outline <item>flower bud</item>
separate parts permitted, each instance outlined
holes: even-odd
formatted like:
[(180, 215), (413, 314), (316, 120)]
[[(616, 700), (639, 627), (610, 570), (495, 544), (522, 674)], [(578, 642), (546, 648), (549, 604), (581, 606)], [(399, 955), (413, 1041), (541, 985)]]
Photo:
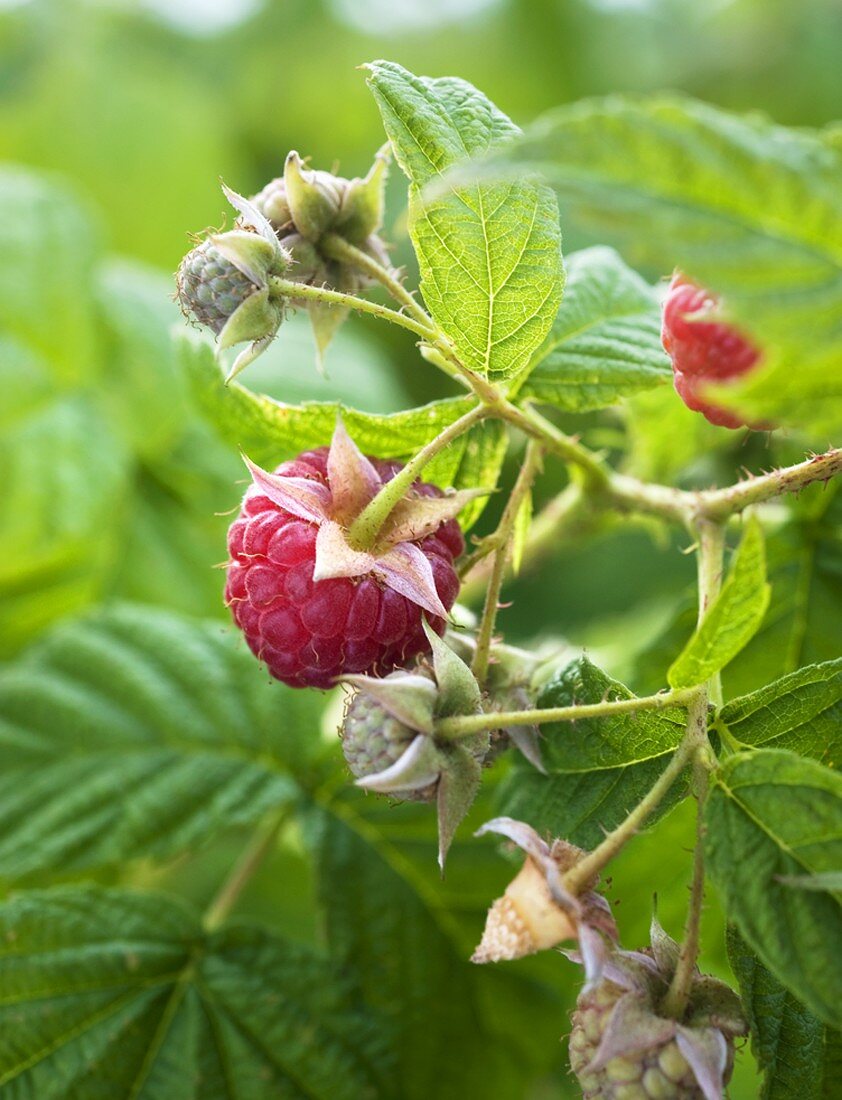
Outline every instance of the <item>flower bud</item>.
[(316, 242), (337, 220), (344, 195), (350, 182), (321, 170), (305, 169), (297, 152), (291, 151), (287, 157), (284, 172), (286, 198), (295, 228), (305, 237)]

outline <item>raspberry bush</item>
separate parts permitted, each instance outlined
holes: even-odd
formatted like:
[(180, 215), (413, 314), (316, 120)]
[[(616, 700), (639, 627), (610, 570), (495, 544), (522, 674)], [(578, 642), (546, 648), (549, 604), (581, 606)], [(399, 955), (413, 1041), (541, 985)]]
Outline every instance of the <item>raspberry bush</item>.
[[(390, 61), (364, 67), (388, 139), (364, 177), (338, 177), (290, 151), (251, 199), (225, 187), (234, 224), (199, 238), (179, 266), (175, 294), (193, 329), (162, 334), (204, 423), (155, 437), (171, 399), (140, 416), (145, 373), (122, 403), (102, 398), (100, 432), (128, 424), (135, 451), (91, 463), (92, 479), (130, 470), (108, 498), (111, 511), (132, 510), (131, 478), (162, 498), (164, 557), (145, 544), (122, 565), (124, 602), (62, 625), (0, 672), (0, 745), (4, 754), (0, 872), (16, 889), (1, 906), (0, 1089), (12, 1096), (365, 1100), (556, 1095), (622, 1100), (721, 1099), (740, 1078), (763, 1097), (830, 1097), (839, 1065), (842, 986), (840, 699), (837, 477), (842, 453), (829, 445), (842, 420), (833, 378), (842, 352), (842, 153), (832, 134), (788, 130), (681, 98), (613, 99), (560, 108), (524, 134), (476, 88), (459, 79), (417, 77)], [(377, 415), (334, 400), (287, 404), (255, 392), (248, 383), (284, 361), (285, 331), (303, 311), (313, 327), (313, 367), (341, 352), (341, 326), (389, 324), (443, 396), (421, 407)], [(148, 552), (156, 585), (183, 594), (194, 564), (167, 572), (181, 536), (168, 508), (175, 494), (195, 495), (176, 456), (193, 448), (210, 462), (244, 458), (246, 488), (226, 476), (201, 514), (229, 509), (217, 604), (228, 606), (226, 627), (138, 606), (136, 563)], [(634, 627), (614, 637), (626, 608), (604, 607), (589, 650), (559, 635), (553, 610), (566, 600), (600, 604), (598, 561), (606, 544), (619, 554)], [(49, 524), (70, 527), (79, 561), (89, 558), (104, 517), (92, 516), (86, 542), (56, 461), (42, 472), (54, 489)], [(388, 170), (407, 178), (407, 228), (419, 277), (391, 264), (400, 224), (383, 199)], [(680, 550), (694, 557), (697, 583), (683, 606), (663, 596)], [(509, 600), (533, 602), (528, 637), (507, 638)], [(683, 881), (663, 883), (663, 857), (690, 844)], [(641, 943), (659, 883), (663, 919)], [(584, 574), (562, 556), (571, 545), (587, 548)], [(561, 227), (590, 246), (563, 255)], [(638, 614), (637, 590), (654, 584), (649, 615)], [(563, 1033), (571, 1074), (556, 1058)], [(213, 858), (232, 865), (218, 882)], [(763, 1081), (752, 1079), (748, 1043)]]

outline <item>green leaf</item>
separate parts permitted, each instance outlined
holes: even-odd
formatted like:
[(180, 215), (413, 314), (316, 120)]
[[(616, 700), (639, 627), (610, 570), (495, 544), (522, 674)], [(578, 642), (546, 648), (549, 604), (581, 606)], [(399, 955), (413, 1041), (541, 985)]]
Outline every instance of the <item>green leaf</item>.
[(729, 960), (737, 979), (750, 1026), (752, 1050), (764, 1076), (758, 1100), (820, 1100), (831, 1095), (830, 1090), (838, 1080), (834, 1075), (832, 1047), (840, 1041), (839, 1033), (829, 1029), (784, 988), (759, 960), (734, 927), (729, 925), (726, 936)]
[[(544, 986), (522, 972), (473, 965), (467, 960), (480, 935), (487, 907), (510, 876), (510, 868), (470, 837), (470, 828), (463, 827), (449, 854), (447, 881), (442, 882), (435, 861), (436, 842), (435, 813), (430, 805), (397, 806), (350, 791), (325, 800), (315, 809), (311, 834), (316, 844), (318, 886), (330, 951), (337, 971), (355, 978), (368, 1009), (384, 1019), (384, 1037), (396, 1054), (395, 1079), (400, 1100), (427, 1100), (431, 1097), (494, 1095), (495, 1100), (519, 1100), (536, 1070), (548, 1069), (557, 1042), (559, 1011), (555, 977)], [(473, 815), (474, 827), (484, 818)]]
[[(376, 457), (406, 460), (477, 403), (471, 396), (449, 398), (403, 412), (379, 415), (359, 411), (335, 402), (308, 402), (295, 406), (282, 404), (264, 395), (258, 395), (236, 383), (224, 386), (222, 373), (208, 344), (186, 336), (179, 336), (179, 353), (201, 411), (227, 444), (240, 449), (258, 464), (270, 467), (306, 449), (329, 444), (339, 414), (355, 441), (364, 452)], [(481, 423), (446, 447), (425, 469), (424, 478), (443, 487), (495, 487), (507, 445), (505, 429), (497, 422)], [(481, 513), (486, 501), (470, 503), (459, 518), (466, 529)]]
[[(603, 830), (615, 827), (644, 795), (663, 770), (682, 737), (686, 723), (685, 713), (676, 707), (659, 711), (643, 710), (636, 714), (543, 724), (541, 750), (546, 776), (518, 759), (502, 790), (502, 813), (530, 822), (535, 828), (588, 848), (604, 837)], [(583, 656), (572, 662), (543, 689), (537, 706), (547, 708), (631, 698), (634, 694)], [(684, 796), (683, 784), (678, 783), (659, 809), (659, 816)]]
[(59, 383), (76, 383), (98, 373), (99, 361), (92, 289), (93, 267), (100, 248), (100, 233), (90, 211), (68, 187), (49, 177), (6, 165), (0, 172), (0, 192), (4, 197), (0, 213), (0, 331), (25, 345), (45, 363)]
[(9, 1097), (37, 1096), (41, 1100), (99, 1100), (103, 1097), (141, 1097), (148, 1100), (262, 1100), (268, 1096), (344, 1100), (382, 1097), (385, 1086), (376, 1022), (356, 1008), (352, 991), (334, 968), (308, 950), (256, 928), (237, 926), (208, 934), (190, 911), (166, 896), (84, 886), (18, 895), (0, 906), (0, 954), (5, 979), (0, 1000), (0, 1089)]
[(531, 489), (523, 495), (518, 507), (513, 526), (511, 549), (511, 559), (512, 571), (516, 576), (519, 572), (532, 520), (533, 512), (533, 499)]
[(831, 767), (842, 758), (842, 658), (836, 660), (802, 668), (748, 695), (737, 698), (725, 704), (718, 716), (717, 723), (740, 744), (789, 749), (801, 755), (812, 757)]
[(505, 143), (520, 131), (476, 88), (459, 79), (416, 77), (395, 63), (378, 60), (367, 67), (367, 77), (400, 166), (410, 180), (410, 231), (421, 271), (421, 290), (430, 313), (454, 344), (464, 365), (479, 374), (508, 379), (523, 371), (550, 328), (561, 300), (563, 277), (557, 204), (550, 188), (529, 179), (451, 187), (432, 196), (431, 188), (452, 165)]
[(814, 133), (778, 127), (759, 115), (738, 116), (690, 99), (662, 96), (646, 99), (614, 97), (566, 106), (538, 121), (529, 134), (511, 144), (485, 172), (500, 174), (501, 160), (516, 166), (516, 174), (540, 169), (556, 188), (565, 220), (596, 241), (614, 243), (632, 263), (665, 274), (678, 266), (705, 285), (726, 295), (730, 314), (768, 350), (767, 364), (735, 398), (752, 412), (800, 424), (822, 435), (842, 424), (842, 391), (835, 368), (842, 346), (842, 151)]
[(254, 822), (269, 809), (294, 799), (298, 792), (289, 770), (305, 771), (320, 752), (320, 697), (270, 682), (261, 667), (233, 634), (222, 634), (218, 624), (195, 623), (169, 614), (125, 606), (100, 613), (57, 629), (0, 676), (0, 875), (16, 877), (43, 870), (64, 873), (141, 858), (162, 858), (204, 844), (223, 827)]
[(548, 337), (533, 356), (520, 393), (571, 412), (582, 412), (606, 407), (642, 391), (671, 382), (672, 369), (660, 341), (660, 307), (654, 290), (635, 272), (629, 268), (612, 248), (594, 247), (567, 255), (565, 263), (567, 271), (564, 299)]
[(827, 890), (797, 890), (781, 882), (781, 878), (838, 871), (842, 863), (842, 776), (814, 762), (782, 750), (758, 750), (729, 757), (716, 774), (705, 808), (707, 868), (722, 896), (729, 917), (771, 973), (818, 1017), (834, 1028), (842, 1023), (839, 994), (842, 983), (842, 894)]
[[(102, 593), (117, 550), (117, 540), (123, 523), (128, 474), (128, 457), (95, 404), (83, 393), (64, 395), (56, 392), (44, 367), (17, 343), (0, 348), (0, 385), (4, 391), (3, 429), (0, 435), (0, 642), (0, 655), (9, 656), (55, 618), (81, 609)], [(25, 368), (25, 383), (19, 384), (13, 373)]]
[(171, 447), (183, 430), (188, 414), (184, 380), (177, 368), (175, 349), (170, 330), (180, 316), (172, 297), (172, 281), (160, 273), (126, 261), (109, 261), (98, 274), (97, 296), (104, 327), (104, 357), (109, 365), (101, 383), (111, 421), (137, 454), (152, 458)]
[(668, 672), (669, 683), (674, 688), (689, 687), (702, 683), (725, 666), (747, 643), (759, 628), (769, 603), (770, 587), (766, 581), (765, 550), (762, 530), (758, 521), (753, 517), (747, 521), (744, 534), (738, 547), (729, 573), (717, 598), (713, 601), (702, 622)]

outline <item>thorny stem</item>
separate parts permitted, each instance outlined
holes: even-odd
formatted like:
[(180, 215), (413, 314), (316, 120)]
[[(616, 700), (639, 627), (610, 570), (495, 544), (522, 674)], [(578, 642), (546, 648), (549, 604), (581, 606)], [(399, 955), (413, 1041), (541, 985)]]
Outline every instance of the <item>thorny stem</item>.
[(564, 884), (571, 893), (576, 894), (594, 879), (640, 829), (652, 812), (656, 809), (692, 758), (696, 750), (695, 745), (685, 738), (653, 786), (618, 827), (608, 834), (600, 844), (571, 868), (564, 877)]
[(711, 519), (722, 519), (741, 511), (751, 505), (765, 502), (789, 492), (797, 492), (814, 481), (827, 481), (842, 472), (842, 449), (832, 449), (825, 453), (814, 456), (798, 464), (762, 475), (751, 477), (744, 481), (726, 488), (699, 493), (700, 513)]
[(271, 293), (275, 296), (293, 301), (315, 301), (325, 304), (353, 309), (359, 312), (370, 314), (391, 322), (412, 332), (426, 341), (434, 339), (436, 333), (428, 324), (420, 322), (386, 306), (352, 295), (322, 287), (313, 286), (273, 276), (269, 281)]
[(221, 886), (205, 913), (203, 923), (207, 931), (214, 931), (225, 921), (236, 904), (245, 888), (275, 844), (279, 833), (289, 816), (289, 808), (285, 806), (268, 822), (258, 827), (250, 838), (230, 873)]
[(684, 705), (698, 693), (698, 688), (665, 691), (656, 695), (561, 707), (458, 716), (441, 719), (436, 724), (436, 731), (446, 738), (456, 738), (512, 725), (526, 725), (604, 717), (643, 710), (660, 709)]
[[(689, 706), (687, 729), (683, 743), (690, 748), (694, 762), (694, 788), (697, 800), (696, 838), (690, 900), (678, 963), (662, 1006), (664, 1013), (676, 1019), (682, 1019), (688, 1004), (699, 949), (700, 927), (704, 888), (703, 821), (702, 811), (707, 785), (703, 754), (708, 745), (707, 714), (709, 700), (720, 706), (722, 701), (720, 676), (717, 672), (701, 689)], [(701, 518), (695, 525), (698, 537), (698, 623), (702, 624), (721, 588), (725, 539), (724, 523)]]
[(540, 467), (543, 449), (533, 440), (528, 444), (523, 464), (496, 530), (488, 539), (493, 546), (493, 564), (487, 588), (484, 607), (477, 635), (476, 648), (472, 664), (472, 670), (480, 686), (484, 686), (487, 674), (493, 633), (506, 566), (508, 562), (513, 533), (522, 502), (531, 489), (535, 477)]
[(457, 438), (489, 415), (487, 407), (480, 403), (449, 425), (423, 448), (390, 480), (379, 491), (349, 528), (348, 541), (351, 546), (358, 550), (368, 549), (373, 545), (382, 526), (395, 506), (404, 498), (427, 464), (442, 450)]
[(661, 1007), (663, 1014), (679, 1020), (683, 1018), (688, 1003), (700, 945), (701, 917), (704, 893), (704, 856), (703, 852), (704, 834), (703, 811), (708, 778), (706, 770), (697, 757), (694, 772), (694, 783), (697, 801), (696, 836), (694, 851), (693, 876), (690, 891), (690, 900), (679, 958), (671, 983)]

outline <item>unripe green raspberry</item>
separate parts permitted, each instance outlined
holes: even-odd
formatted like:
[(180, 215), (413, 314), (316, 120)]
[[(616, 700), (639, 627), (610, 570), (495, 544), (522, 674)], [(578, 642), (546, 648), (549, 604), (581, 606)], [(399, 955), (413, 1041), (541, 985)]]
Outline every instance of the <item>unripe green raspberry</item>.
[(205, 240), (184, 257), (177, 275), (177, 295), (183, 311), (200, 325), (206, 326), (218, 335), (232, 314), (256, 290), (253, 282), (220, 252), (209, 240)]
[(292, 226), (292, 216), (287, 196), (286, 187), (283, 177), (277, 177), (265, 185), (263, 189), (254, 196), (252, 200), (255, 206), (268, 220), (276, 231), (281, 235)]
[[(628, 991), (604, 978), (596, 987), (580, 995), (572, 1020), (573, 1026), (569, 1044), (571, 1066), (579, 1081), (585, 1100), (705, 1100), (705, 1095), (674, 1037), (647, 1050), (611, 1058), (596, 1071), (590, 1069), (618, 1000), (629, 995)], [(729, 1040), (726, 1066), (723, 1075), (723, 1083), (727, 1083), (733, 1068), (733, 1042)]]
[[(419, 733), (405, 725), (392, 715), (379, 703), (364, 692), (356, 692), (347, 708), (341, 732), (343, 754), (354, 777), (361, 778), (385, 771), (400, 759)], [(402, 800), (430, 802), (433, 798), (438, 784), (434, 783), (420, 789), (403, 789), (390, 792), (390, 796)]]

